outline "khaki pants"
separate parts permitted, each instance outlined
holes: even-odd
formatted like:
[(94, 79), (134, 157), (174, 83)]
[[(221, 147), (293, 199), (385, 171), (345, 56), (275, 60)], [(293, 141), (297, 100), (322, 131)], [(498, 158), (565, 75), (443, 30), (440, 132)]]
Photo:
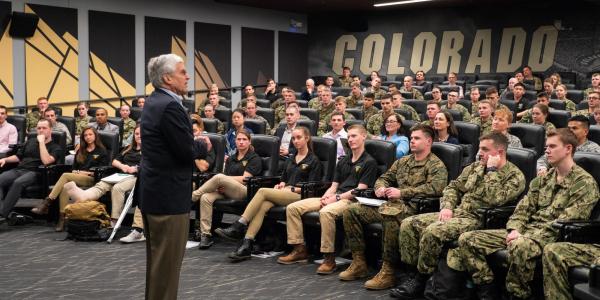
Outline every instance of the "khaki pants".
[(97, 184), (88, 189), (84, 191), (84, 201), (97, 200), (105, 194), (111, 190), (111, 201), (112, 203), (111, 218), (118, 219), (123, 207), (125, 199), (125, 193), (132, 190), (135, 185), (136, 177), (129, 177), (115, 184), (110, 184), (103, 181), (98, 182)]
[(300, 195), (287, 190), (278, 190), (271, 188), (260, 188), (246, 208), (242, 216), (246, 221), (249, 221), (248, 229), (246, 235), (246, 237), (253, 239), (260, 229), (265, 215), (273, 206), (278, 205), (284, 206), (294, 202), (300, 200)]
[(305, 243), (304, 242), (302, 219), (302, 215), (309, 212), (319, 211), (319, 216), (321, 227), (321, 244), (320, 251), (323, 253), (332, 253), (336, 250), (334, 246), (336, 231), (336, 219), (341, 216), (352, 202), (351, 200), (343, 199), (321, 208), (320, 198), (309, 198), (295, 202), (287, 206), (286, 212), (287, 220), (287, 226), (288, 244), (293, 245)]
[[(247, 194), (247, 189), (245, 185), (226, 175), (222, 174), (217, 174), (192, 193), (192, 201), (200, 201), (200, 229), (201, 233), (211, 235), (213, 204), (217, 199), (223, 199), (226, 197), (236, 200), (243, 200)], [(224, 194), (217, 193), (217, 189), (222, 186), (224, 189)]]
[(189, 230), (189, 213), (175, 215), (163, 215), (143, 214), (143, 219), (145, 228), (147, 260), (146, 267), (146, 290), (145, 295), (146, 299), (158, 300), (169, 299), (177, 299), (177, 295), (179, 283), (180, 271), (183, 258)]
[(77, 186), (84, 187), (91, 187), (94, 183), (94, 178), (83, 174), (69, 173), (63, 173), (54, 186), (51, 192), (48, 197), (52, 199), (59, 199), (59, 209), (61, 213), (64, 213), (64, 208), (68, 203), (70, 199), (68, 194), (63, 189), (64, 185), (68, 182), (73, 181)]

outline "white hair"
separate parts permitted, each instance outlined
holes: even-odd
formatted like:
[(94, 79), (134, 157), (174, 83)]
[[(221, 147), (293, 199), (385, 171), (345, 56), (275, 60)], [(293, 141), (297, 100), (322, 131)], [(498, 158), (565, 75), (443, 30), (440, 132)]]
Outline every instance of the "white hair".
[(159, 56), (151, 58), (148, 63), (147, 70), (149, 79), (152, 84), (154, 88), (159, 88), (164, 86), (163, 75), (170, 74), (174, 72), (176, 68), (176, 64), (183, 63), (183, 59), (179, 56), (175, 54), (164, 54)]
[(306, 80), (306, 83), (311, 83), (309, 84), (314, 85), (315, 84), (313, 79), (310, 78)]

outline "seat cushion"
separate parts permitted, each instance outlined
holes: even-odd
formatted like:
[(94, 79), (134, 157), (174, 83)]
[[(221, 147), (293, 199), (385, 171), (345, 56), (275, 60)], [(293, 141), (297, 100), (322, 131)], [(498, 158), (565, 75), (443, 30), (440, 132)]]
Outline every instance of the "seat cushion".
[(320, 226), (319, 213), (318, 211), (314, 211), (316, 212), (311, 212), (305, 213), (302, 217), (303, 224), (307, 226)]
[(569, 281), (571, 285), (574, 285), (580, 283), (587, 283), (589, 280), (589, 273), (590, 271), (589, 267), (585, 266), (581, 266), (579, 267), (574, 267), (569, 269)]
[(266, 216), (267, 218), (279, 221), (285, 221), (286, 219), (286, 206), (274, 206), (268, 211)]

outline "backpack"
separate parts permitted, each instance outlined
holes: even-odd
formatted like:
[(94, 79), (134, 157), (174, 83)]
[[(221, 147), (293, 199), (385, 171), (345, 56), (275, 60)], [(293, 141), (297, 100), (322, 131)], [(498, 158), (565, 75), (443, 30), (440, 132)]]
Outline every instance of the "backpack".
[(84, 202), (78, 202), (65, 206), (65, 214), (67, 229), (67, 239), (72, 239), (78, 241), (106, 241), (110, 235), (111, 231), (107, 228), (110, 226), (110, 218), (106, 211), (105, 206), (101, 203), (97, 201), (88, 201)]
[(424, 293), (424, 298), (427, 300), (463, 300), (474, 299), (473, 295), (474, 293), (473, 288), (467, 288), (467, 274), (464, 272), (456, 271), (448, 267), (446, 260), (446, 251), (443, 252), (438, 261), (438, 267), (427, 281)]

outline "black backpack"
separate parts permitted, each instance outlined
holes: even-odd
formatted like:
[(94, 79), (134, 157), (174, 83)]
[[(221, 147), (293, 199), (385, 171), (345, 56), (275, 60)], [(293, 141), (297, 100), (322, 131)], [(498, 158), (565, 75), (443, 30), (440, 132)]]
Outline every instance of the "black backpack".
[(102, 228), (100, 221), (95, 221), (73, 220), (69, 219), (67, 222), (67, 239), (71, 239), (77, 241), (105, 241), (110, 237), (111, 231), (107, 228)]
[(474, 299), (474, 292), (472, 288), (466, 288), (466, 286), (468, 275), (464, 272), (456, 271), (448, 267), (446, 260), (447, 254), (445, 250), (438, 261), (438, 266), (431, 277), (427, 280), (424, 295), (425, 300), (463, 300)]

